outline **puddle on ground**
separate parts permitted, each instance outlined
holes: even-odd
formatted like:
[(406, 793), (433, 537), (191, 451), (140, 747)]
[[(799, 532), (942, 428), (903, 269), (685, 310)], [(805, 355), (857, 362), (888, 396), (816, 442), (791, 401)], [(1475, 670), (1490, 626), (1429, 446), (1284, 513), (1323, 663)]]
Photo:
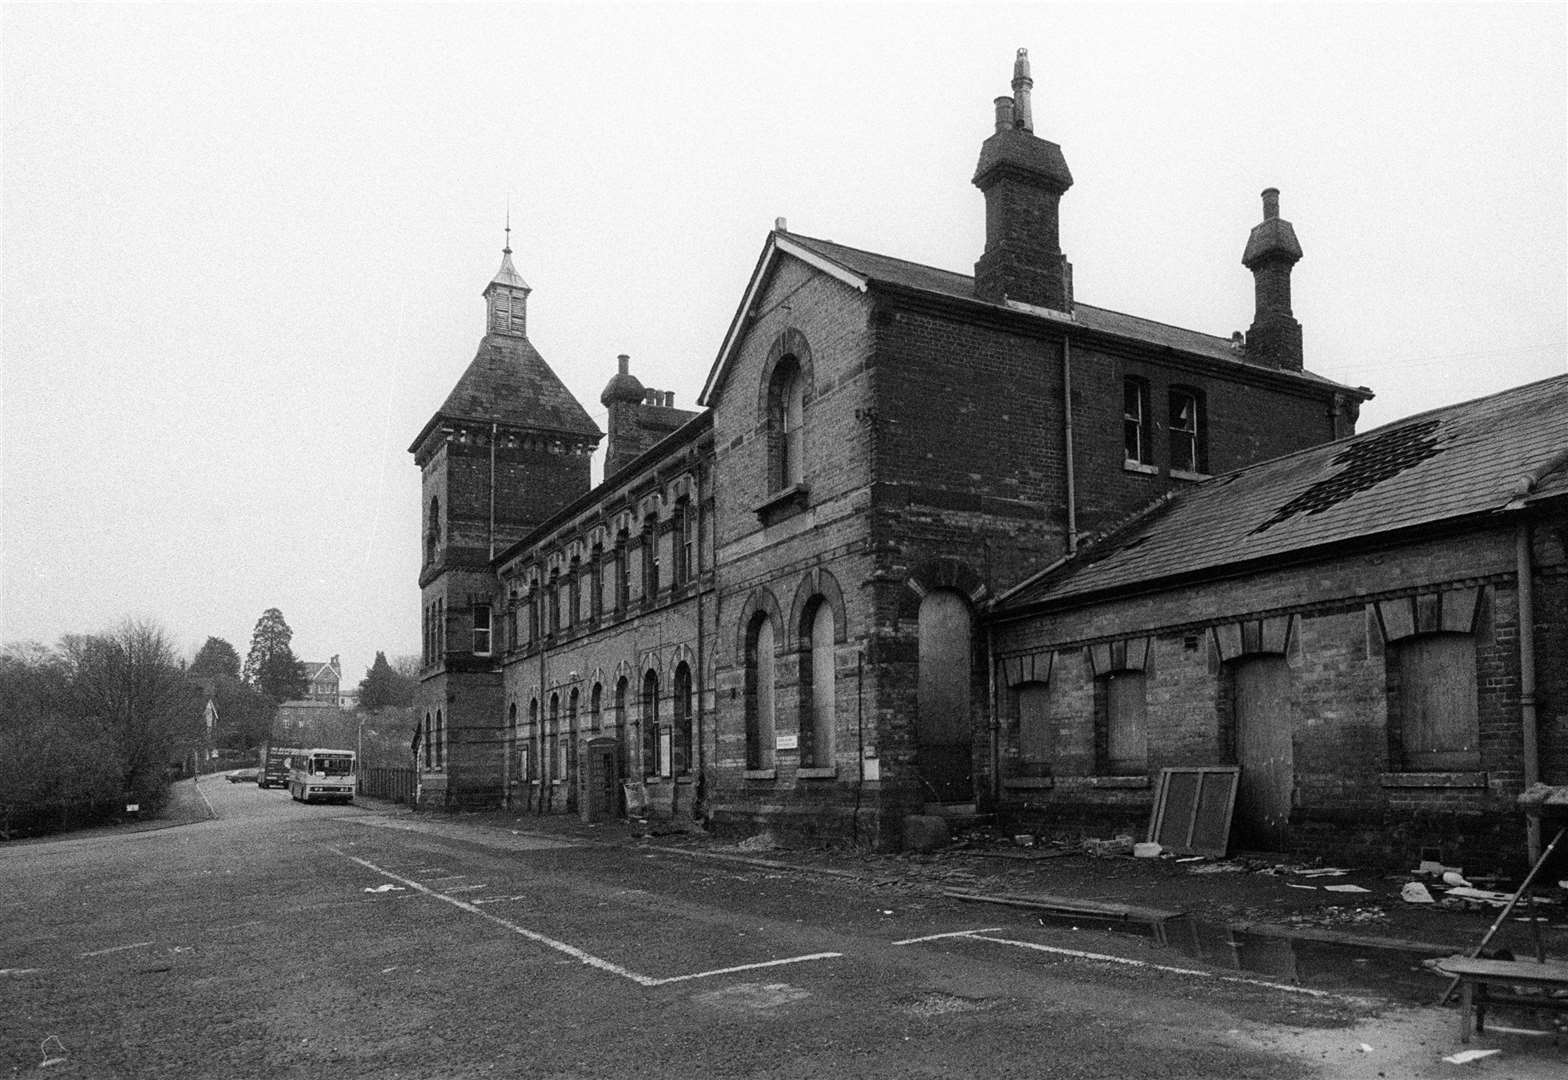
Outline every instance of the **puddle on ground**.
[[(1332, 942), (1272, 934), (1257, 934), (1183, 915), (1156, 921), (1095, 921), (1089, 924), (1098, 930), (1144, 937), (1177, 955), (1198, 959), (1213, 967), (1262, 976), (1289, 984), (1340, 992), (1375, 992), (1398, 1001), (1430, 1003), (1441, 993), (1444, 982), (1421, 964), (1433, 954), (1361, 943)], [(1044, 925), (1084, 926), (1084, 916), (1039, 914)]]

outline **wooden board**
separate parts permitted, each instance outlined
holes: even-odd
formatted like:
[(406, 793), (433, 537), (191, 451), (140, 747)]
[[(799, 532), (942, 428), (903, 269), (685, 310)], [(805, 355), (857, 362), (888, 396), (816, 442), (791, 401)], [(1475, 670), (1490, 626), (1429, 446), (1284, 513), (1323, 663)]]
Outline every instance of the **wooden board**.
[(1150, 821), (1148, 839), (1175, 853), (1223, 856), (1228, 849), (1229, 833), (1240, 772), (1237, 766), (1172, 767), (1162, 770)]

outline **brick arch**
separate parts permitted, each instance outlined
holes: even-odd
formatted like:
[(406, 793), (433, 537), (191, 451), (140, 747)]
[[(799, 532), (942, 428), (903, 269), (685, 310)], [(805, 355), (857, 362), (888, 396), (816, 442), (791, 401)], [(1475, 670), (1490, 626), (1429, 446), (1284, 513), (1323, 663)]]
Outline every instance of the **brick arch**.
[(989, 590), (982, 577), (967, 564), (948, 558), (939, 558), (925, 562), (910, 572), (905, 581), (905, 588), (900, 592), (899, 615), (901, 619), (912, 619), (918, 616), (920, 601), (926, 594), (942, 589), (951, 589), (965, 596), (973, 607), (977, 607), (988, 598)]
[(691, 647), (683, 642), (674, 648), (667, 662), (665, 677), (672, 685), (675, 672), (681, 663), (685, 662), (693, 674), (694, 684), (697, 677), (698, 669), (695, 654)]
[(812, 352), (805, 335), (797, 328), (787, 327), (776, 336), (769, 349), (757, 390), (757, 415), (761, 424), (766, 424), (769, 413), (769, 401), (775, 371), (781, 361), (788, 357), (793, 357), (798, 365), (803, 381), (803, 398), (808, 404), (813, 396), (814, 378)]
[(824, 568), (815, 567), (808, 570), (802, 577), (796, 589), (787, 626), (789, 648), (798, 648), (801, 637), (807, 632), (804, 623), (808, 607), (813, 599), (820, 597), (829, 607), (834, 617), (834, 641), (840, 644), (847, 640), (847, 617), (842, 590), (834, 575)]
[(757, 614), (765, 614), (773, 626), (776, 644), (786, 637), (786, 628), (780, 608), (771, 590), (764, 585), (752, 590), (744, 605), (736, 629), (736, 657), (746, 657), (748, 632)]

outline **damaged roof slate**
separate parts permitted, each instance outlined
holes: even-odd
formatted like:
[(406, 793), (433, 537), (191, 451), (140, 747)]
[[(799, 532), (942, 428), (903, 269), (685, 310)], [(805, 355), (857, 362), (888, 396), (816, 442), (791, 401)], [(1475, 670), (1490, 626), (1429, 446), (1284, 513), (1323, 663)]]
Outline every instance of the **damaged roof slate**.
[[(1407, 418), (1353, 437), (1301, 451), (1208, 480), (1160, 500), (1069, 560), (1027, 581), (999, 599), (997, 610), (1002, 612), (1280, 556), (1336, 543), (1510, 508), (1524, 495), (1536, 500), (1568, 497), (1568, 374)], [(1526, 493), (1520, 482), (1528, 476), (1535, 481)]]

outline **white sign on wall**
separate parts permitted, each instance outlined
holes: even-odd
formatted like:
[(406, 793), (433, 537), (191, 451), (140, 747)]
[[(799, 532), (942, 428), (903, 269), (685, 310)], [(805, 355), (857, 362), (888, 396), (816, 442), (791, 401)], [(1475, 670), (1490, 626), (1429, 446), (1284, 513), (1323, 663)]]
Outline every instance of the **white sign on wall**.
[(781, 750), (794, 750), (798, 749), (798, 734), (778, 734), (776, 737), (776, 749)]

